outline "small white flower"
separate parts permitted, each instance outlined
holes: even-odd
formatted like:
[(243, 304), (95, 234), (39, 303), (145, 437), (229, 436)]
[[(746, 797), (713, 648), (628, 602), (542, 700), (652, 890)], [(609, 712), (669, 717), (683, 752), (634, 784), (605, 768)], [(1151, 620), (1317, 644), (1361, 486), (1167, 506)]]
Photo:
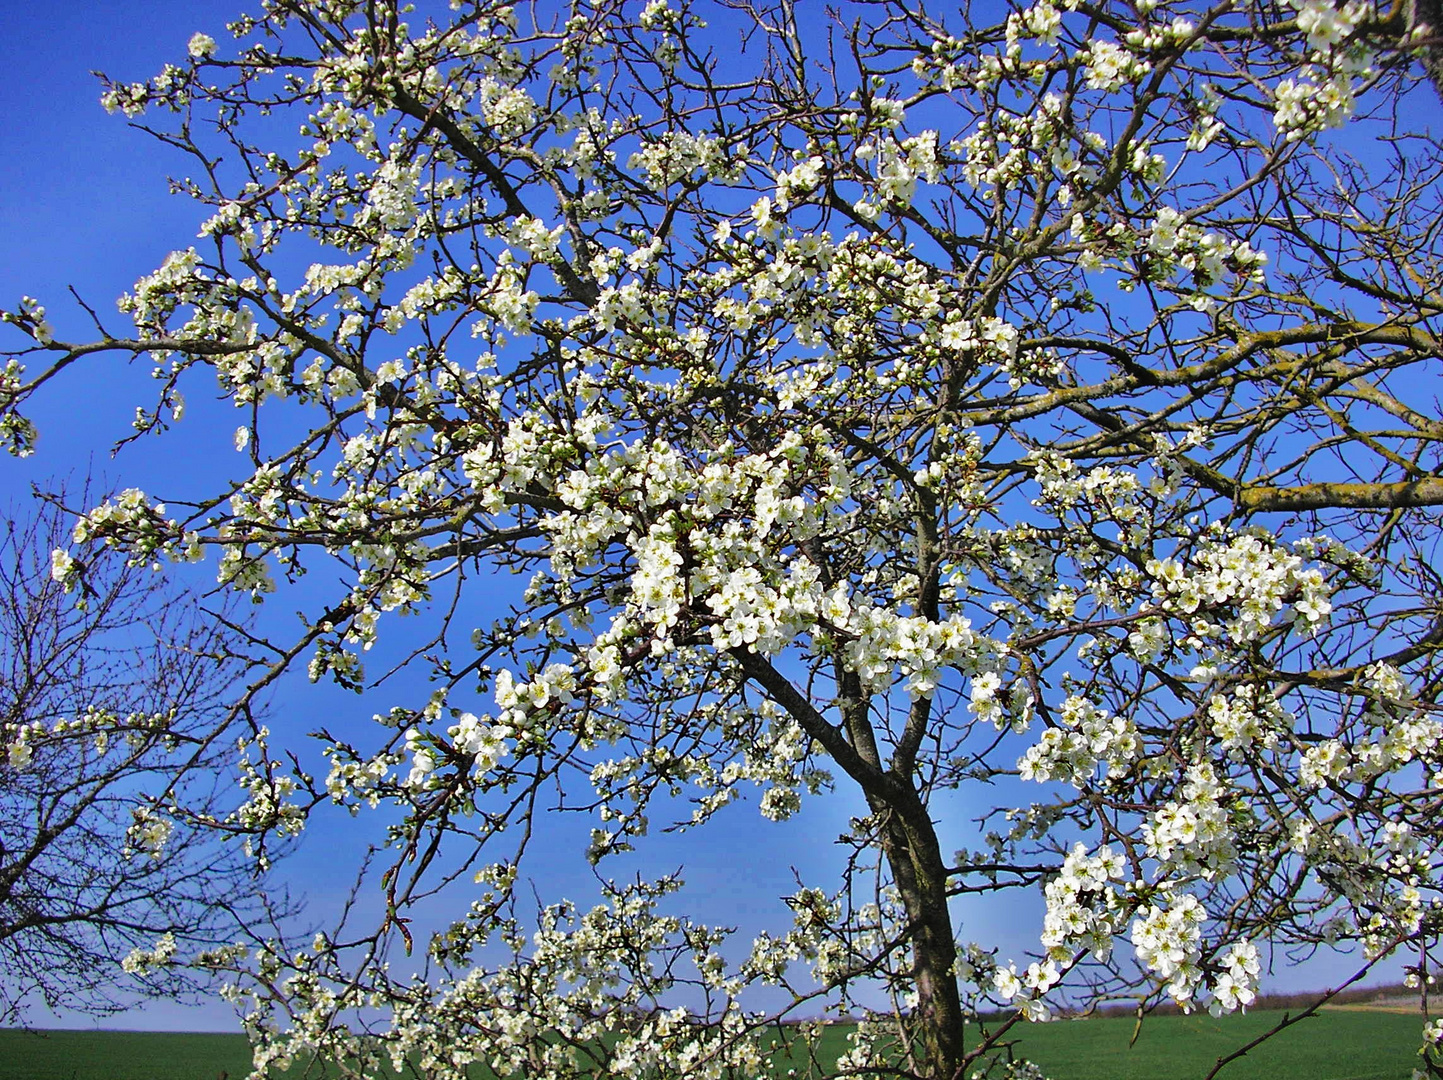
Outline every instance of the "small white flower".
[(51, 576), (54, 581), (64, 583), (70, 579), (76, 568), (75, 560), (63, 549), (56, 548), (51, 553)]

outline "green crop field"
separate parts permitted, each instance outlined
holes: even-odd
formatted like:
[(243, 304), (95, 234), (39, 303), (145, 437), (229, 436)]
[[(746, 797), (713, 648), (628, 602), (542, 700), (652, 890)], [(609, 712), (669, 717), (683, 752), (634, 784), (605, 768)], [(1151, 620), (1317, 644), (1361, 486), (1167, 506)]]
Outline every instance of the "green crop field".
[[(1201, 1080), (1219, 1059), (1270, 1028), (1283, 1016), (1281, 1012), (1263, 1011), (1215, 1019), (1206, 1014), (1149, 1017), (1133, 1045), (1128, 1047), (1136, 1022), (1128, 1017), (1055, 1022), (1021, 1029), (1018, 1052), (1036, 1061), (1051, 1080)], [(1417, 1062), (1423, 1022), (1420, 1016), (1368, 1011), (1329, 1010), (1305, 1019), (1224, 1068), (1218, 1077), (1235, 1080), (1407, 1080)]]
[(58, 1030), (35, 1033), (0, 1030), (0, 1080), (215, 1080), (224, 1075), (230, 1080), (239, 1080), (249, 1073), (251, 1055), (244, 1035), (144, 1033)]
[[(1012, 1028), (1016, 1054), (1034, 1059), (1051, 1080), (1202, 1080), (1218, 1057), (1238, 1047), (1278, 1022), (1281, 1012), (1263, 1011), (1217, 1019), (1205, 1015), (1150, 1017), (1132, 1047), (1133, 1019), (1105, 1018)], [(240, 1080), (249, 1072), (250, 1054), (240, 1035), (57, 1031), (38, 1034), (5, 1030), (0, 1031), (0, 1080)], [(1367, 1011), (1328, 1011), (1304, 1021), (1225, 1068), (1219, 1075), (1227, 1080), (1406, 1080), (1415, 1064), (1422, 1026), (1419, 1016)], [(825, 1034), (820, 1057), (830, 1061), (845, 1048), (847, 1028), (833, 1025)]]

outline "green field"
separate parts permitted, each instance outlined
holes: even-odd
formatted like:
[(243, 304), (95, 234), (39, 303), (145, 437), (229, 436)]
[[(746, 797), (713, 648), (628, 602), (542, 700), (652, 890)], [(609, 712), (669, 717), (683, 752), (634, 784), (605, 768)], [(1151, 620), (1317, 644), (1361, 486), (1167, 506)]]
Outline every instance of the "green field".
[[(1130, 1018), (1065, 1021), (1015, 1028), (1017, 1054), (1033, 1058), (1052, 1080), (1201, 1080), (1217, 1059), (1274, 1025), (1282, 1013), (1263, 1011), (1217, 1019), (1205, 1015), (1150, 1017), (1134, 1045), (1128, 1046), (1135, 1024)], [(54, 1031), (38, 1034), (0, 1030), (0, 1080), (239, 1080), (248, 1073), (251, 1055), (240, 1035)], [(1411, 1075), (1422, 1031), (1419, 1016), (1363, 1011), (1328, 1011), (1294, 1026), (1218, 1074), (1228, 1080), (1401, 1080)], [(844, 1048), (846, 1028), (832, 1026), (826, 1033), (822, 1054), (833, 1056)]]
[(243, 1035), (211, 1034), (175, 1034), (59, 1030), (35, 1033), (0, 1030), (0, 1080), (216, 1080), (223, 1075), (230, 1080), (239, 1080), (249, 1073), (251, 1057), (248, 1044)]
[[(1023, 1029), (1018, 1051), (1038, 1063), (1051, 1080), (1202, 1080), (1218, 1059), (1266, 1031), (1282, 1017), (1282, 1012), (1263, 1011), (1215, 1019), (1205, 1014), (1149, 1017), (1133, 1046), (1127, 1046), (1136, 1025), (1131, 1017), (1056, 1022)], [(1306, 1019), (1224, 1068), (1218, 1077), (1240, 1080), (1406, 1080), (1419, 1061), (1416, 1052), (1422, 1038), (1422, 1017), (1381, 1012), (1329, 1010)]]

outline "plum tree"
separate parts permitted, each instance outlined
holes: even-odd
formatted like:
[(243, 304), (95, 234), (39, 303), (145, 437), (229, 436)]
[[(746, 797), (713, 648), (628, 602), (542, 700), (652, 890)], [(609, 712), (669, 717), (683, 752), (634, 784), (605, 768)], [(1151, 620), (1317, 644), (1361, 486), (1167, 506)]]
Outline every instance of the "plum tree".
[[(163, 511), (134, 491), (81, 517), (76, 553), (111, 544), (141, 560), (218, 556), (220, 582), (260, 600), (317, 566), (343, 580), (255, 682), (305, 663), (312, 679), (366, 688), (365, 651), (390, 632), (434, 683), (360, 723), (317, 733), (328, 776), (254, 737), (244, 749), (244, 829), (293, 831), (327, 802), (376, 816), (384, 913), (372, 929), (245, 959), (261, 1064), (315, 1046), (365, 1072), (385, 1052), (440, 1077), (481, 1059), (503, 1075), (754, 1075), (776, 1031), (747, 998), (754, 986), (782, 987), (781, 1011), (875, 1009), (828, 1071), (951, 1078), (1007, 1069), (1007, 1029), (1065, 1004), (1129, 995), (1228, 1012), (1253, 1000), (1263, 948), (1361, 947), (1363, 968), (1402, 949), (1427, 959), (1440, 926), (1437, 847), (1443, 780), (1437, 696), (1440, 314), (1438, 107), (1416, 64), (1437, 35), (1413, 9), (1354, 0), (1041, 0), (1031, 5), (701, 3), (454, 4), (414, 11), (380, 0), (271, 0), (146, 83), (107, 82), (104, 101), (195, 162), (176, 186), (207, 208), (198, 244), (175, 252), (119, 302), (134, 329), (62, 341), (31, 299), (5, 316), (19, 335), (0, 397), (12, 447), (32, 447), (24, 403), (73, 364), (149, 355), (162, 390), (137, 424), (158, 437), (183, 438), (182, 388), (214, 379), (236, 408), (242, 477)], [(737, 950), (725, 931), (680, 916), (677, 877), (604, 884), (601, 904), (544, 903), (532, 936), (517, 900), (528, 848), (549, 807), (591, 815), (593, 864), (644, 848), (652, 814), (683, 830), (707, 826), (752, 786), (775, 821), (840, 788), (863, 800), (841, 879), (798, 884), (790, 929)], [(964, 896), (1039, 891), (1047, 904), (1033, 956), (1007, 957), (958, 923)], [(412, 941), (410, 911), (441, 886), (471, 892), (457, 920), (427, 943)], [(949, 790), (993, 806), (964, 850), (944, 850), (938, 815)], [(528, 582), (506, 615), (483, 607), (507, 570)], [(429, 958), (415, 978), (386, 964), (402, 947)]]

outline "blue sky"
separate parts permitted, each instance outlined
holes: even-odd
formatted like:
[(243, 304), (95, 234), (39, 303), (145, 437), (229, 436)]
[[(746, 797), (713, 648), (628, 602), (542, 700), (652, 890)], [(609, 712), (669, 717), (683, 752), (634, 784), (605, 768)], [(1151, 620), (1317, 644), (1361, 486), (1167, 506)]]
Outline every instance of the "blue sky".
[[(25, 293), (46, 303), (59, 337), (84, 338), (89, 329), (65, 290), (70, 287), (123, 328), (112, 301), (174, 248), (190, 244), (200, 213), (166, 192), (166, 172), (181, 163), (99, 106), (95, 68), (126, 79), (143, 79), (184, 54), (187, 38), (198, 29), (222, 39), (224, 22), (238, 11), (234, 0), (91, 0), (85, 4), (4, 2), (0, 2), (0, 294), (9, 307)], [(89, 470), (123, 486), (136, 485), (163, 498), (195, 493), (225, 477), (238, 462), (227, 450), (235, 421), (217, 404), (191, 399), (192, 415), (175, 439), (147, 440), (110, 462), (106, 448), (127, 433), (134, 410), (152, 391), (145, 365), (105, 361), (75, 371), (32, 409), (41, 432), (38, 454), (28, 461), (0, 459), (0, 505), (26, 494), (31, 484)], [(684, 864), (703, 920), (782, 929), (785, 911), (775, 898), (794, 889), (791, 866), (802, 868), (808, 884), (826, 884), (820, 870), (839, 857), (831, 842), (858, 806), (842, 801), (813, 803), (800, 823), (781, 829), (744, 810), (723, 817), (720, 827), (660, 840), (649, 848), (649, 866), (660, 872)], [(309, 899), (318, 922), (343, 899), (360, 835), (346, 817), (319, 820), (285, 874)], [(315, 688), (298, 679), (282, 685), (273, 706), (274, 726), (299, 732), (324, 723), (360, 722), (397, 700), (395, 693), (373, 702)], [(167, 1029), (235, 1029), (229, 1007), (217, 1003), (189, 1010), (160, 1003), (106, 1020), (106, 1026)], [(1037, 927), (1040, 905), (1009, 900), (971, 912), (965, 936), (982, 941), (1009, 938), (1020, 948)], [(579, 858), (580, 842), (563, 838), (532, 867), (538, 889), (548, 900), (588, 886), (589, 872)], [(1319, 985), (1358, 965), (1351, 959), (1281, 975), (1271, 982), (1280, 988)], [(959, 805), (953, 846), (966, 846), (969, 813)], [(84, 1017), (58, 1017), (66, 1025), (87, 1025)], [(278, 606), (288, 612), (300, 605), (285, 597)]]
[[(136, 79), (150, 76), (166, 61), (184, 56), (187, 38), (198, 27), (220, 31), (236, 5), (214, 0), (26, 4), (10, 0), (0, 5), (0, 254), (0, 293), (11, 306), (25, 293), (48, 305), (58, 331), (83, 337), (89, 329), (65, 291), (72, 286), (120, 329), (127, 327), (114, 312), (114, 299), (175, 247), (184, 247), (195, 233), (196, 209), (166, 193), (166, 175), (175, 158), (100, 107), (96, 69)], [(124, 436), (148, 379), (141, 366), (91, 365), (76, 381), (38, 403), (34, 418), (43, 430), (41, 452), (27, 462), (6, 461), (0, 473), (0, 497), (26, 490), (30, 481), (85, 467), (90, 453)], [(125, 461), (126, 481), (144, 486), (176, 464), (145, 448)], [(101, 451), (94, 460), (98, 469), (120, 475)]]

